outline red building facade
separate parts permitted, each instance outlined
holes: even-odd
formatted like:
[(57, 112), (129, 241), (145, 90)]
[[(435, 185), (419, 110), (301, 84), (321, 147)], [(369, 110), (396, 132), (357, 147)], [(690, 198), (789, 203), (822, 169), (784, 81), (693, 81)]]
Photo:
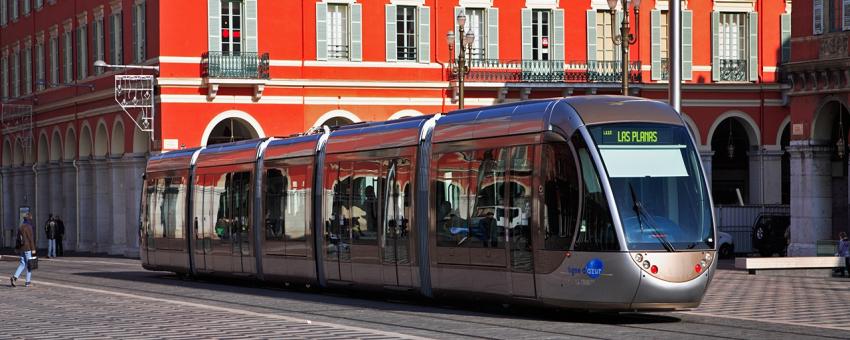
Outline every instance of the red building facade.
[[(0, 70), (4, 116), (2, 135), (2, 218), (5, 244), (9, 244), (9, 229), (17, 223), (20, 206), (35, 210), (37, 223), (42, 223), (50, 212), (61, 215), (69, 227), (69, 249), (132, 255), (138, 253), (137, 202), (141, 188), (139, 178), (148, 154), (246, 138), (287, 135), (318, 127), (450, 111), (458, 106), (458, 84), (451, 72), (456, 44), (450, 46), (445, 36), (456, 29), (455, 16), (463, 11), (468, 18), (465, 31), (474, 33), (464, 97), (468, 107), (545, 97), (620, 93), (619, 49), (611, 40), (623, 12), (611, 13), (605, 0), (313, 0), (309, 1), (231, 0), (158, 1), (154, 0), (0, 0)], [(788, 203), (791, 193), (782, 135), (790, 130), (787, 85), (778, 82), (781, 66), (790, 53), (791, 1), (773, 0), (691, 0), (683, 3), (683, 111), (699, 143), (718, 204), (738, 202), (738, 192), (745, 203)], [(637, 43), (630, 46), (631, 94), (666, 101), (667, 0), (643, 0), (637, 13), (629, 13)], [(115, 101), (114, 74), (154, 74), (157, 78), (152, 132), (142, 132), (133, 121), (142, 115), (137, 109), (125, 113)], [(92, 65), (98, 59), (110, 64), (159, 66), (158, 72), (129, 69), (97, 69)]]

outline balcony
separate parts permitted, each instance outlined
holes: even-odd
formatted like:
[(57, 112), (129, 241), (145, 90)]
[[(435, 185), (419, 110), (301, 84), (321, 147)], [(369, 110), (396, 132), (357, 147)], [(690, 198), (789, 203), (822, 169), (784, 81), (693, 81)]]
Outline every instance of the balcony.
[(253, 79), (269, 79), (269, 53), (260, 54), (256, 52), (231, 52), (209, 51), (202, 55), (202, 77), (209, 78)]
[(208, 88), (208, 99), (214, 99), (218, 91), (219, 86), (229, 86), (238, 87), (250, 86), (254, 88), (254, 100), (260, 100), (265, 84), (269, 79), (269, 54), (253, 52), (231, 52), (209, 51), (202, 55), (201, 68), (201, 74)]
[[(488, 59), (475, 59), (469, 61), (470, 71), (465, 77), (465, 81), (472, 82), (536, 83), (621, 83), (622, 71), (621, 61), (576, 61), (566, 62), (562, 60), (512, 60), (508, 61)], [(640, 61), (634, 61), (629, 64), (628, 76), (630, 82), (641, 82)], [(456, 80), (456, 76), (451, 76), (450, 80)]]
[(748, 79), (747, 68), (748, 64), (747, 60), (743, 59), (720, 59), (720, 81), (747, 81)]

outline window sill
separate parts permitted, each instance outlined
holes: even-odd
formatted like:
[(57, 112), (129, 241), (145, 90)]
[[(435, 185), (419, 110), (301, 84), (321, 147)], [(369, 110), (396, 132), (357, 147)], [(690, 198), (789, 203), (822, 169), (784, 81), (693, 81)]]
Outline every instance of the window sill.
[(210, 101), (216, 97), (219, 87), (223, 86), (228, 87), (254, 87), (253, 97), (254, 101), (258, 101), (262, 97), (265, 85), (270, 81), (266, 79), (251, 79), (229, 78), (212, 78), (206, 77), (203, 84), (207, 85), (208, 91), (207, 96)]

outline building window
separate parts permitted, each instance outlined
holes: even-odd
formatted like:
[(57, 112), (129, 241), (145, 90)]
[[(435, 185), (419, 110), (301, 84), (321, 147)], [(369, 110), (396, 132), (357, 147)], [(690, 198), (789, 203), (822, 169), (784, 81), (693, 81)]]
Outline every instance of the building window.
[(11, 97), (20, 97), (20, 55), (21, 51), (17, 50), (12, 53), (12, 70)]
[(59, 48), (58, 37), (55, 35), (51, 35), (49, 42), (50, 50), (50, 77), (49, 81), (50, 83), (50, 87), (54, 87), (58, 85), (59, 81)]
[(0, 0), (0, 26), (4, 26), (7, 24), (8, 14), (8, 3), (4, 0)]
[[(104, 35), (103, 18), (93, 21), (92, 43), (93, 53), (94, 60), (105, 60), (104, 49), (105, 42), (104, 41)], [(95, 68), (95, 73), (100, 74), (104, 72), (103, 68)]]
[(486, 58), (486, 18), (486, 13), (485, 9), (479, 8), (468, 8), (464, 11), (467, 18), (467, 23), (465, 28), (466, 32), (473, 33), (474, 37), (475, 37), (470, 51), (472, 59), (483, 60)]
[(123, 17), (121, 11), (110, 14), (110, 19), (110, 58), (109, 63), (118, 65), (123, 64), (123, 38), (122, 21)]
[(222, 0), (221, 8), (222, 38), (222, 42), (221, 51), (227, 54), (230, 52), (237, 54), (242, 51), (242, 14), (243, 12), (242, 1), (238, 0)]
[(328, 4), (327, 30), (328, 34), (327, 40), (328, 48), (328, 59), (349, 60), (349, 25), (350, 19), (348, 6), (344, 4)]
[(10, 3), (9, 10), (10, 14), (9, 15), (11, 21), (16, 21), (18, 17), (18, 1), (16, 0), (12, 0), (8, 2)]
[(22, 14), (25, 16), (29, 15), (31, 9), (30, 6), (30, 0), (23, 0), (22, 3)]
[(139, 63), (146, 61), (146, 50), (145, 46), (146, 36), (146, 8), (145, 1), (137, 4), (133, 7), (134, 11), (133, 20), (133, 33), (134, 37), (133, 44), (134, 62)]
[(551, 11), (536, 9), (532, 11), (532, 60), (550, 60), (550, 55), (549, 49), (550, 43), (550, 33)]
[(37, 10), (42, 8), (43, 4), (43, 0), (35, 0), (35, 3), (34, 8)]
[(87, 78), (87, 70), (89, 63), (87, 56), (88, 47), (87, 46), (87, 26), (83, 25), (77, 28), (77, 53), (78, 51), (77, 60), (77, 76), (79, 80)]
[(29, 46), (22, 51), (24, 63), (23, 76), (23, 94), (27, 95), (28, 94), (32, 93), (32, 48)]
[(0, 101), (5, 101), (9, 96), (9, 68), (8, 70), (9, 64), (8, 57), (4, 56), (0, 60), (0, 89), (2, 89), (2, 98), (0, 98)]
[(73, 50), (72, 41), (72, 31), (65, 31), (63, 34), (63, 48), (62, 59), (63, 75), (62, 80), (67, 83), (71, 83), (74, 79), (73, 74), (73, 59), (72, 48)]
[(36, 71), (36, 87), (37, 91), (43, 90), (45, 87), (44, 83), (46, 82), (45, 75), (45, 69), (44, 65), (45, 59), (44, 50), (44, 46), (43, 42), (37, 44), (35, 49), (36, 57), (35, 65)]
[(396, 20), (397, 42), (397, 59), (409, 61), (417, 60), (417, 31), (416, 27), (417, 23), (416, 18), (416, 7), (412, 6), (398, 6), (397, 9)]
[(668, 80), (668, 41), (669, 37), (668, 22), (668, 11), (664, 11), (660, 11), (660, 20), (659, 24), (660, 30), (659, 38), (660, 44), (661, 73), (661, 80)]
[(747, 49), (747, 17), (746, 13), (720, 13), (719, 20), (718, 34), (719, 36), (718, 49), (720, 65), (720, 80), (725, 81), (743, 81), (747, 80), (747, 60), (748, 56)]

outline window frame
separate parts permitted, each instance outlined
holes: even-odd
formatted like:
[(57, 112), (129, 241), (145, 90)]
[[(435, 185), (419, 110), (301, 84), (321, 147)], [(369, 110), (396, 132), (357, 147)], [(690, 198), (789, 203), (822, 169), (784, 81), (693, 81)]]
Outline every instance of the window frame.
[[(396, 49), (397, 51), (396, 60), (400, 62), (418, 62), (419, 32), (418, 28), (419, 24), (418, 20), (419, 8), (416, 6), (398, 5), (396, 8)], [(412, 25), (412, 33), (408, 30)], [(407, 42), (411, 42), (411, 45), (407, 45)], [(405, 40), (410, 38), (410, 41)]]
[[(553, 35), (553, 28), (554, 24), (553, 19), (554, 15), (552, 9), (540, 9), (536, 8), (532, 9), (531, 32), (531, 37), (532, 45), (531, 49), (532, 55), (532, 60), (548, 61), (552, 59)], [(547, 47), (542, 47), (545, 41)], [(542, 31), (545, 31), (545, 35)]]
[[(245, 22), (244, 17), (245, 5), (243, 0), (221, 0), (220, 4), (221, 6), (220, 16), (221, 24), (221, 41), (220, 50), (224, 54), (238, 55), (245, 50), (244, 46), (245, 42), (242, 34), (244, 30), (244, 26)], [(238, 8), (239, 13), (234, 15), (233, 11), (234, 7)], [(237, 22), (239, 27), (236, 28), (232, 27), (234, 22)], [(224, 32), (228, 32), (226, 38)], [(240, 41), (234, 41), (234, 38), (238, 39)], [(236, 7), (232, 5), (237, 4)]]
[[(326, 19), (327, 35), (327, 60), (350, 60), (351, 52), (351, 6), (347, 3), (327, 3), (327, 15)], [(336, 26), (332, 18), (334, 13), (340, 13), (340, 19)], [(335, 11), (332, 9), (344, 9), (344, 11)], [(334, 34), (338, 28), (339, 32)], [(334, 44), (334, 42), (339, 42), (339, 44)]]

